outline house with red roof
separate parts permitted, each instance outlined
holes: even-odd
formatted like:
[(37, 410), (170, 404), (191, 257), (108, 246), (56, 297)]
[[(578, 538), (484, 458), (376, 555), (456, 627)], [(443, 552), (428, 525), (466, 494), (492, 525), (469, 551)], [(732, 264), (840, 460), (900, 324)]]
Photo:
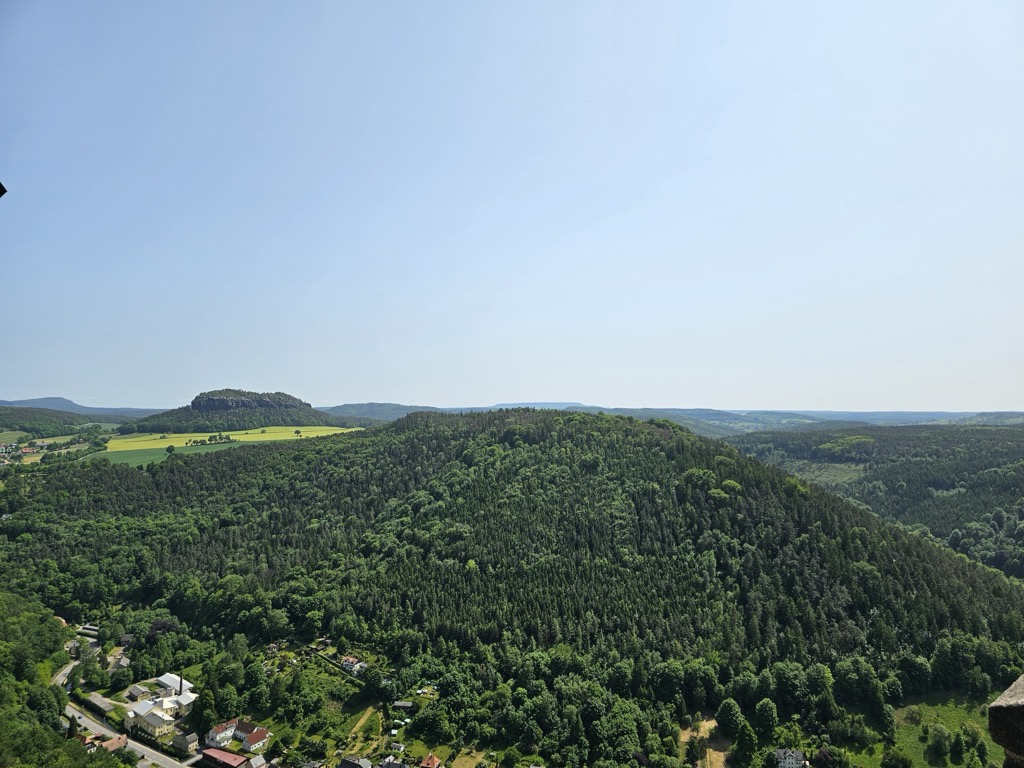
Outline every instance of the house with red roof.
[(203, 753), (202, 765), (212, 768), (242, 768), (249, 762), (247, 757), (223, 750), (217, 749), (206, 749)]
[(242, 741), (242, 748), (246, 751), (253, 752), (265, 746), (272, 734), (266, 728), (258, 727), (255, 730), (245, 735)]
[(238, 718), (234, 718), (230, 720), (215, 726), (207, 733), (205, 741), (208, 746), (215, 747), (223, 747), (230, 743), (234, 735), (238, 722)]

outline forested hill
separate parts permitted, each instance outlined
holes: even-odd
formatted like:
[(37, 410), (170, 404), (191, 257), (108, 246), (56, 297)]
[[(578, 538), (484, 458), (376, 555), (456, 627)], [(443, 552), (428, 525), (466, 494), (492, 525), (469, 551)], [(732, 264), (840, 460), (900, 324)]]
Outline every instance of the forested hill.
[(1016, 577), (1024, 577), (1024, 426), (927, 426), (875, 427), (863, 426), (793, 432), (763, 432), (731, 438), (730, 442), (746, 452), (857, 500), (881, 516), (912, 526), (921, 526), (953, 549)]
[[(395, 633), (415, 647), (445, 638), (466, 646), (511, 637), (548, 646), (562, 641), (581, 651), (598, 646), (684, 657), (714, 654), (735, 668), (743, 660), (759, 666), (781, 659), (821, 660), (859, 651), (886, 658), (907, 652), (929, 654), (944, 629), (1014, 641), (1023, 639), (1024, 590), (990, 572), (715, 441), (697, 437), (668, 423), (555, 412), (512, 411), (461, 416), (417, 413), (378, 433), (238, 449), (223, 454), (172, 460), (144, 471), (103, 464), (58, 468), (39, 480), (11, 477), (0, 499), (3, 577), (26, 592), (42, 592), (53, 607), (79, 617), (99, 605), (164, 599), (181, 615), (228, 632), (238, 629), (268, 637), (305, 624), (309, 610), (323, 610), (322, 624)], [(224, 598), (222, 578), (235, 573), (249, 609)]]
[[(677, 727), (699, 712), (768, 713), (835, 743), (864, 748), (894, 734), (894, 707), (906, 694), (955, 689), (980, 698), (1022, 673), (1024, 587), (712, 439), (698, 437), (671, 423), (567, 412), (516, 410), (463, 415), (417, 413), (376, 431), (180, 457), (140, 469), (106, 463), (55, 466), (46, 475), (8, 471), (0, 498), (0, 579), (19, 593), (35, 594), (70, 619), (93, 617), (134, 630), (131, 673), (136, 679), (201, 663), (229, 645), (326, 634), (338, 648), (368, 647), (393, 675), (394, 686), (380, 675), (365, 694), (386, 705), (423, 679), (437, 680), (441, 696), (416, 715), (412, 728), (433, 743), (472, 743), (485, 750), (517, 744), (555, 766), (680, 768)], [(304, 679), (297, 672), (253, 704), (263, 716), (291, 717)], [(239, 713), (239, 696), (224, 682), (202, 708), (204, 722)], [(739, 732), (735, 764), (750, 767), (756, 738), (748, 725)], [(775, 743), (769, 726), (760, 745), (767, 756)], [(202, 674), (216, 685), (216, 666)]]
[(234, 389), (226, 389), (200, 393), (188, 405), (123, 424), (118, 430), (123, 434), (138, 432), (172, 432), (177, 433), (246, 430), (275, 426), (364, 426), (356, 420), (341, 418), (315, 409), (298, 398), (284, 393), (260, 393)]
[(79, 414), (31, 407), (0, 406), (0, 432), (9, 431), (19, 431), (28, 433), (33, 438), (53, 437), (75, 432), (82, 425), (94, 422), (96, 418)]

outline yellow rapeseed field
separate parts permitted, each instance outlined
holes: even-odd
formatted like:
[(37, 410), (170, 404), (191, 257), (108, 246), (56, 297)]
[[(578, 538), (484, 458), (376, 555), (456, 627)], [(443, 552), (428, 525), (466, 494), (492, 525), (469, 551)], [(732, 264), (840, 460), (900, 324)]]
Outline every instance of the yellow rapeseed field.
[[(222, 432), (234, 440), (245, 442), (255, 442), (293, 440), (356, 431), (356, 428), (344, 428), (320, 426), (274, 426), (261, 429)], [(108, 451), (125, 451), (164, 448), (169, 445), (179, 448), (198, 440), (207, 440), (213, 433), (169, 433), (163, 436), (156, 433), (142, 433), (113, 436), (107, 446)], [(297, 429), (301, 434), (295, 435)]]

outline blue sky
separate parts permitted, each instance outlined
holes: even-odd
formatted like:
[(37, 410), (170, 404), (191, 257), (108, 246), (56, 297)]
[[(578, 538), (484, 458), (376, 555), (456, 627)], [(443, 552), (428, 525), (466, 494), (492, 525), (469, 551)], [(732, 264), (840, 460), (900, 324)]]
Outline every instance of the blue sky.
[(220, 386), (287, 391), (320, 405), (373, 400), (452, 406), (518, 401), (577, 401), (611, 406), (975, 410), (1024, 409), (1024, 310), (1024, 4), (986, 3), (529, 3), (11, 2), (0, 4), (0, 179), (10, 191), (0, 202), (0, 300), (6, 319), (0, 338), (0, 399), (62, 395), (90, 405), (176, 406)]

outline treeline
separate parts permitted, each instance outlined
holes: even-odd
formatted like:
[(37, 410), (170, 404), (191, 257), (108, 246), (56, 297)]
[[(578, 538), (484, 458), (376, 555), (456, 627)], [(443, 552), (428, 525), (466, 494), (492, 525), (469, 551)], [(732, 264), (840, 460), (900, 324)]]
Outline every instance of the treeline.
[[(668, 423), (562, 412), (511, 411), (468, 415), (414, 414), (379, 431), (285, 444), (257, 445), (205, 456), (175, 457), (143, 470), (103, 462), (55, 468), (43, 478), (9, 472), (0, 505), (0, 578), (75, 618), (159, 610), (174, 631), (145, 631), (131, 668), (139, 677), (194, 663), (216, 644), (243, 633), (250, 643), (327, 633), (340, 641), (378, 648), (397, 669), (397, 686), (427, 666), (442, 680), (442, 698), (414, 720), (425, 736), (467, 743), (515, 744), (525, 754), (535, 747), (556, 766), (678, 765), (675, 730), (698, 712), (711, 713), (731, 696), (753, 730), (760, 700), (769, 699), (783, 720), (796, 713), (820, 745), (859, 746), (891, 733), (891, 709), (906, 693), (954, 688), (980, 696), (1020, 675), (1024, 619), (1024, 589), (842, 500), (737, 452)], [(779, 740), (762, 735), (739, 761), (747, 764)]]
[(743, 451), (797, 474), (802, 474), (865, 505), (883, 517), (922, 529), (958, 552), (1018, 578), (1024, 577), (1024, 427), (944, 426), (860, 427), (850, 429), (757, 433), (729, 440)]
[[(94, 417), (67, 412), (25, 407), (0, 406), (0, 431), (22, 431), (28, 433), (30, 438), (43, 438), (60, 436), (76, 432), (81, 425), (89, 424), (95, 421)], [(115, 422), (120, 419), (110, 419)]]

